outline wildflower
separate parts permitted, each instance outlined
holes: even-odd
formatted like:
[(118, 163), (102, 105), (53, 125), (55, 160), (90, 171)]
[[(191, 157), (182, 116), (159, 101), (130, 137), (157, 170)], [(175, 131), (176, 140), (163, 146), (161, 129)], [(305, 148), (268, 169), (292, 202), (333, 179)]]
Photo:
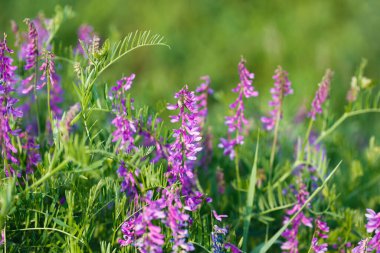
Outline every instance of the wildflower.
[(56, 81), (53, 77), (55, 74), (55, 66), (54, 59), (55, 55), (50, 52), (46, 51), (44, 51), (44, 57), (45, 59), (39, 69), (43, 72), (40, 79), (42, 83), (37, 86), (37, 89), (41, 89), (47, 84), (48, 80), (52, 86), (54, 86)]
[(367, 238), (368, 239), (364, 239), (359, 242), (357, 247), (356, 247), (352, 249), (352, 253), (366, 253), (367, 246), (369, 239)]
[(219, 169), (217, 169), (216, 173), (217, 185), (218, 189), (218, 193), (223, 194), (225, 191), (225, 185), (224, 174), (223, 170)]
[(171, 122), (175, 123), (179, 121), (180, 125), (179, 129), (174, 129), (174, 133), (173, 135), (175, 139), (169, 149), (169, 154), (168, 161), (169, 165), (168, 174), (170, 182), (173, 183), (179, 179), (183, 185), (184, 188), (188, 188), (192, 185), (193, 169), (190, 162), (196, 160), (197, 153), (203, 149), (199, 146), (199, 142), (202, 138), (200, 135), (197, 117), (198, 111), (196, 105), (196, 101), (194, 93), (189, 91), (187, 86), (186, 86), (174, 95), (178, 100), (176, 104), (168, 104), (167, 108), (170, 110), (175, 110), (179, 109), (178, 115), (171, 116)]
[(275, 80), (274, 87), (270, 91), (272, 95), (272, 101), (269, 102), (269, 106), (273, 107), (273, 109), (270, 113), (270, 117), (262, 117), (261, 120), (267, 130), (272, 130), (275, 126), (277, 121), (281, 119), (282, 115), (282, 108), (283, 98), (288, 95), (294, 93), (291, 87), (291, 83), (288, 78), (288, 73), (283, 70), (280, 65), (276, 70), (273, 79)]
[(328, 69), (325, 74), (322, 80), (316, 93), (313, 101), (311, 110), (308, 115), (308, 116), (312, 118), (312, 120), (315, 120), (317, 114), (322, 114), (323, 111), (322, 108), (323, 103), (326, 101), (329, 95), (330, 85), (333, 73), (332, 71)]
[(366, 226), (368, 234), (369, 233), (375, 232), (375, 234), (370, 240), (368, 243), (368, 244), (372, 249), (373, 250), (380, 251), (380, 213), (376, 213), (376, 212), (370, 209), (367, 209), (367, 215), (366, 213), (367, 221), (368, 219)]
[(208, 76), (204, 76), (200, 79), (204, 81), (204, 82), (200, 84), (200, 85), (196, 90), (197, 96), (196, 98), (198, 106), (198, 121), (201, 129), (202, 127), (203, 129), (208, 112), (208, 106), (207, 108), (208, 100), (208, 96), (209, 94), (213, 94), (213, 90), (209, 87), (210, 85), (210, 77)]
[(121, 191), (126, 193), (129, 198), (134, 200), (136, 201), (138, 197), (138, 191), (137, 193), (136, 182), (133, 173), (129, 171), (128, 172), (124, 162), (120, 162), (120, 166), (117, 172), (118, 172), (119, 177), (123, 177), (123, 181), (121, 185)]
[(252, 81), (254, 77), (254, 74), (248, 71), (245, 66), (245, 61), (241, 60), (238, 66), (240, 78), (240, 82), (238, 83), (237, 87), (232, 90), (233, 92), (238, 93), (238, 96), (234, 103), (230, 104), (230, 109), (235, 110), (235, 115), (226, 117), (225, 123), (228, 127), (228, 132), (230, 136), (234, 132), (236, 132), (236, 137), (227, 139), (221, 138), (220, 141), (219, 147), (224, 149), (224, 155), (229, 155), (231, 160), (235, 157), (235, 147), (244, 143), (244, 137), (242, 136), (243, 126), (248, 124), (248, 120), (244, 117), (244, 107), (243, 96), (247, 98), (252, 97), (258, 96), (258, 92), (254, 90), (254, 88), (252, 85)]
[(223, 253), (225, 252), (224, 249), (225, 236), (227, 233), (228, 232), (226, 228), (221, 228), (216, 225), (213, 226), (213, 231), (211, 232), (212, 246), (212, 252), (217, 253)]
[(2, 143), (0, 147), (2, 156), (6, 162), (4, 168), (6, 176), (14, 175), (15, 172), (11, 164), (19, 164), (19, 162), (14, 155), (17, 151), (11, 140), (12, 136), (17, 136), (19, 131), (12, 129), (11, 125), (12, 119), (18, 118), (22, 117), (22, 112), (17, 108), (15, 106), (18, 101), (16, 98), (12, 97), (12, 93), (14, 90), (13, 86), (15, 82), (14, 76), (14, 72), (17, 68), (12, 65), (13, 61), (14, 60), (5, 54), (11, 54), (14, 52), (8, 48), (6, 40), (6, 35), (4, 35), (3, 41), (0, 41), (0, 139)]
[(72, 122), (76, 116), (80, 109), (80, 105), (81, 104), (77, 103), (73, 105), (72, 105), (67, 112), (62, 118), (60, 122), (60, 129), (62, 133), (62, 137), (64, 140), (68, 140), (70, 131), (72, 126)]
[(1, 234), (0, 245), (4, 244), (5, 240), (5, 230), (4, 228), (1, 232)]
[(171, 230), (173, 239), (173, 252), (186, 252), (193, 251), (194, 247), (191, 243), (186, 241), (188, 236), (188, 232), (187, 227), (189, 222), (190, 216), (185, 213), (185, 206), (181, 202), (178, 190), (173, 187), (172, 186), (169, 190), (165, 190), (164, 195), (166, 200), (166, 204), (168, 209), (166, 224)]
[(117, 86), (113, 87), (112, 90), (115, 95), (115, 97), (119, 104), (115, 106), (116, 116), (111, 123), (117, 128), (113, 133), (114, 138), (113, 138), (112, 142), (121, 141), (120, 145), (119, 150), (123, 150), (128, 153), (135, 148), (134, 143), (134, 135), (137, 131), (136, 126), (136, 122), (132, 119), (132, 115), (128, 115), (127, 102), (124, 95), (130, 88), (135, 75), (133, 74), (127, 78), (123, 78), (117, 82)]
[(313, 236), (312, 241), (311, 249), (316, 253), (323, 253), (327, 251), (328, 249), (328, 244), (326, 243), (319, 244), (318, 239), (327, 239), (328, 237), (329, 227), (328, 227), (326, 222), (324, 222), (319, 219), (317, 219), (316, 222), (316, 230)]
[(142, 200), (147, 204), (143, 206), (141, 211), (124, 222), (121, 228), (123, 235), (123, 239), (118, 240), (119, 244), (122, 246), (132, 245), (136, 247), (142, 252), (151, 252), (156, 253), (163, 252), (162, 247), (165, 241), (165, 236), (161, 233), (161, 229), (158, 225), (154, 225), (154, 221), (162, 221), (166, 217), (165, 213), (163, 209), (166, 207), (164, 199), (152, 200), (151, 197), (151, 192), (148, 192), (147, 196)]
[(369, 233), (376, 231), (377, 233), (380, 227), (380, 213), (377, 213), (371, 209), (367, 209), (367, 214), (364, 216), (366, 216), (368, 221), (366, 225), (367, 231)]
[(241, 253), (242, 251), (236, 246), (230, 243), (226, 243), (225, 245), (225, 249), (230, 249), (232, 253)]
[(35, 68), (37, 63), (38, 49), (38, 35), (34, 22), (26, 18), (24, 22), (28, 25), (29, 32), (28, 33), (28, 41), (26, 47), (26, 57), (25, 55), (26, 61), (25, 70), (27, 70)]
[[(287, 251), (291, 253), (298, 253), (298, 241), (297, 237), (299, 228), (303, 225), (305, 226), (312, 227), (312, 222), (311, 218), (306, 217), (303, 212), (300, 212), (292, 222), (288, 228), (284, 231), (282, 235), (286, 240), (281, 246), (281, 248), (284, 252)], [(284, 218), (284, 224), (288, 222), (290, 218), (290, 216), (298, 212), (306, 201), (309, 194), (306, 189), (306, 185), (300, 181), (300, 188), (297, 194), (297, 204), (291, 209), (285, 212), (288, 216)]]
[(215, 219), (219, 221), (222, 221), (222, 219), (228, 217), (227, 215), (223, 215), (222, 213), (222, 215), (218, 215), (214, 209), (212, 212)]
[[(92, 44), (95, 38), (95, 41), (98, 37), (94, 31), (93, 27), (89, 25), (85, 24), (84, 24), (80, 26), (78, 30), (78, 40), (82, 42), (84, 45), (88, 46)], [(76, 52), (74, 53), (85, 55), (84, 49), (83, 49), (81, 44), (78, 41), (78, 43), (74, 51)]]
[(25, 132), (21, 134), (20, 133), (20, 138), (24, 139), (25, 142), (22, 147), (24, 151), (25, 149), (26, 155), (26, 175), (31, 174), (35, 171), (34, 170), (40, 162), (41, 161), (41, 157), (39, 151), (39, 146), (36, 142), (36, 141), (35, 137), (34, 137), (29, 134), (30, 130), (30, 128)]

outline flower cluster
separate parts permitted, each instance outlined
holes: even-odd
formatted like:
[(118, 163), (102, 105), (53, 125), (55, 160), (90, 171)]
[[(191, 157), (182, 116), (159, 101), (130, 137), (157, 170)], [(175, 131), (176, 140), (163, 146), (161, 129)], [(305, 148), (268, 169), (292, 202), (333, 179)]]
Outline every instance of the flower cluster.
[(28, 19), (24, 20), (28, 26), (28, 31), (29, 29), (28, 36), (28, 40), (26, 45), (25, 56), (26, 64), (24, 68), (26, 69), (24, 70), (29, 70), (35, 68), (37, 64), (37, 58), (39, 53), (38, 48), (38, 35), (34, 22)]
[[(231, 160), (235, 157), (235, 147), (244, 143), (244, 138), (242, 134), (243, 129), (243, 125), (247, 125), (248, 121), (244, 115), (244, 105), (243, 96), (247, 98), (252, 97), (258, 96), (258, 92), (254, 90), (254, 88), (252, 85), (252, 81), (254, 77), (254, 74), (249, 72), (245, 65), (245, 61), (241, 60), (238, 66), (240, 78), (240, 82), (238, 84), (236, 88), (232, 89), (233, 92), (238, 93), (238, 96), (234, 103), (230, 104), (230, 109), (234, 110), (235, 114), (232, 116), (227, 116), (225, 122), (228, 127), (229, 138), (227, 139), (221, 138), (220, 141), (219, 147), (224, 149), (224, 155), (229, 155)], [(229, 136), (236, 131), (236, 136), (234, 137)]]
[(178, 129), (174, 129), (173, 137), (175, 138), (174, 142), (170, 145), (168, 161), (169, 165), (168, 172), (169, 182), (173, 183), (180, 180), (184, 188), (191, 188), (193, 177), (193, 170), (191, 161), (197, 160), (197, 153), (203, 149), (200, 147), (199, 142), (202, 138), (200, 135), (199, 125), (197, 119), (198, 112), (194, 92), (189, 91), (188, 87), (186, 86), (174, 95), (177, 100), (177, 104), (168, 104), (167, 108), (170, 110), (175, 110), (179, 109), (179, 114), (171, 116), (171, 122), (174, 123), (179, 122), (180, 126)]
[(365, 216), (366, 216), (367, 220), (366, 228), (368, 233), (373, 233), (374, 231), (374, 236), (372, 237), (367, 238), (359, 242), (358, 246), (353, 249), (352, 252), (355, 253), (361, 253), (374, 252), (372, 251), (379, 252), (380, 250), (380, 212), (378, 213), (371, 209), (367, 209), (367, 212)]
[(312, 245), (311, 247), (314, 252), (315, 253), (322, 253), (327, 252), (328, 248), (328, 244), (327, 243), (319, 244), (318, 239), (327, 239), (328, 237), (329, 228), (326, 222), (323, 221), (319, 219), (317, 219), (316, 222), (316, 230), (312, 239)]
[(0, 41), (0, 130), (1, 150), (2, 156), (6, 162), (4, 169), (6, 176), (14, 175), (15, 171), (12, 164), (19, 164), (19, 162), (14, 155), (17, 151), (16, 147), (12, 143), (12, 136), (17, 136), (19, 131), (12, 129), (11, 125), (13, 119), (22, 117), (22, 112), (16, 107), (17, 99), (11, 96), (14, 89), (15, 78), (14, 74), (16, 67), (12, 65), (13, 61), (11, 57), (6, 55), (14, 52), (10, 49), (9, 49), (7, 45), (6, 36), (4, 35), (3, 41)]
[(291, 83), (288, 78), (288, 73), (283, 70), (280, 65), (275, 71), (275, 75), (273, 77), (274, 81), (274, 87), (270, 91), (272, 95), (272, 99), (269, 103), (269, 107), (273, 107), (269, 117), (262, 117), (261, 120), (266, 130), (272, 130), (275, 126), (277, 121), (281, 120), (282, 114), (282, 105), (284, 97), (293, 93), (293, 91), (291, 87)]
[(196, 89), (197, 96), (196, 99), (198, 106), (198, 119), (197, 119), (201, 128), (203, 128), (204, 125), (208, 114), (208, 96), (213, 93), (213, 91), (210, 87), (210, 77), (208, 76), (204, 76), (200, 79), (204, 81)]
[(116, 129), (113, 133), (113, 142), (120, 141), (120, 146), (118, 151), (123, 150), (128, 153), (135, 148), (134, 143), (134, 136), (137, 130), (136, 127), (136, 122), (132, 119), (132, 115), (128, 115), (128, 108), (127, 101), (125, 97), (125, 92), (129, 90), (131, 87), (132, 82), (136, 75), (133, 74), (128, 77), (125, 77), (118, 81), (117, 82), (117, 86), (115, 86), (111, 89), (114, 93), (116, 101), (115, 109), (116, 115), (112, 122)]
[(118, 172), (119, 177), (123, 178), (123, 181), (121, 185), (121, 190), (122, 192), (126, 192), (126, 195), (131, 199), (135, 200), (135, 203), (138, 199), (138, 194), (136, 186), (136, 181), (132, 172), (128, 171), (128, 170), (126, 167), (125, 162), (121, 161), (120, 164), (119, 168), (117, 172)]
[[(281, 248), (283, 252), (298, 253), (298, 244), (299, 242), (297, 238), (299, 228), (303, 225), (308, 227), (312, 227), (312, 218), (307, 218), (303, 212), (300, 212), (292, 222), (288, 228), (284, 231), (282, 235), (286, 241), (282, 243)], [(290, 218), (290, 216), (298, 212), (304, 204), (308, 198), (309, 194), (304, 183), (300, 182), (299, 190), (297, 196), (297, 202), (295, 206), (291, 209), (285, 212), (287, 215), (284, 220), (284, 224), (288, 222)]]
[(322, 111), (322, 106), (326, 100), (327, 100), (329, 95), (330, 85), (333, 74), (333, 72), (329, 69), (327, 69), (322, 81), (319, 85), (319, 87), (316, 93), (313, 101), (311, 111), (307, 115), (313, 119), (311, 120), (315, 120), (317, 114), (322, 114), (323, 110)]
[(41, 161), (41, 157), (39, 151), (39, 146), (36, 142), (36, 139), (30, 133), (30, 129), (27, 129), (27, 131), (20, 134), (20, 138), (24, 140), (24, 143), (22, 147), (23, 149), (26, 153), (26, 166), (25, 171), (26, 175), (31, 174), (35, 171), (34, 170), (40, 162)]
[(162, 247), (165, 241), (164, 236), (161, 232), (161, 228), (153, 223), (156, 221), (162, 221), (166, 216), (163, 210), (166, 206), (165, 199), (152, 200), (152, 192), (148, 192), (147, 196), (144, 200), (145, 204), (140, 212), (134, 215), (124, 222), (121, 228), (123, 235), (123, 239), (119, 239), (118, 243), (122, 246), (132, 245), (138, 248), (142, 253), (148, 252), (159, 253), (163, 252)]
[[(94, 31), (93, 27), (89, 25), (85, 24), (84, 24), (80, 26), (78, 30), (78, 40), (82, 42), (85, 46), (88, 46), (92, 44), (94, 40), (97, 40), (98, 38), (98, 37)], [(75, 52), (78, 54), (85, 55), (85, 53), (80, 42), (78, 42), (77, 47), (76, 45)]]

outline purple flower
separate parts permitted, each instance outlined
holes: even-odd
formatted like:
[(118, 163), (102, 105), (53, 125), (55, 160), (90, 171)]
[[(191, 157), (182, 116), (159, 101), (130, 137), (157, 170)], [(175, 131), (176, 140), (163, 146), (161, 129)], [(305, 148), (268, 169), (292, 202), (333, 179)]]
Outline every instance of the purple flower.
[(188, 233), (187, 229), (190, 217), (189, 215), (185, 213), (185, 206), (181, 202), (178, 190), (174, 189), (172, 186), (170, 190), (165, 190), (164, 195), (166, 200), (166, 204), (168, 209), (166, 224), (171, 230), (173, 239), (173, 252), (186, 252), (193, 251), (194, 247), (191, 243), (187, 242)]
[[(91, 45), (94, 42), (92, 41), (98, 40), (98, 37), (94, 31), (93, 27), (89, 25), (85, 24), (84, 24), (80, 26), (78, 30), (78, 40), (82, 41), (83, 44), (87, 46)], [(83, 49), (81, 43), (80, 45), (79, 41), (74, 51), (76, 54), (80, 54), (85, 55), (84, 49)]]
[(26, 61), (25, 70), (29, 70), (35, 68), (37, 63), (38, 49), (38, 34), (34, 23), (35, 22), (25, 18), (25, 22), (28, 26), (29, 31), (28, 34), (28, 41), (26, 47), (26, 53), (25, 57)]
[(179, 113), (176, 115), (170, 116), (171, 122), (175, 123), (179, 122), (180, 125), (178, 129), (174, 129), (173, 137), (175, 138), (174, 142), (170, 145), (169, 151), (168, 164), (169, 164), (168, 169), (169, 182), (173, 183), (180, 180), (184, 189), (190, 189), (193, 183), (193, 161), (197, 159), (197, 153), (202, 150), (199, 143), (202, 138), (200, 135), (199, 125), (197, 119), (198, 112), (194, 92), (190, 92), (186, 86), (174, 95), (176, 99), (178, 99), (176, 104), (168, 104), (167, 108), (170, 110), (175, 110), (179, 109)]
[(377, 251), (375, 252), (380, 252), (380, 233), (377, 231), (375, 234), (370, 240), (368, 244), (369, 248), (372, 250)]
[(204, 125), (207, 117), (208, 111), (208, 106), (207, 108), (208, 102), (208, 96), (209, 94), (213, 94), (213, 90), (209, 87), (210, 85), (210, 77), (208, 76), (204, 76), (200, 79), (204, 81), (204, 82), (200, 84), (200, 85), (196, 90), (197, 96), (196, 98), (198, 106), (198, 119), (197, 119), (202, 129)]
[(312, 250), (316, 253), (322, 253), (327, 252), (328, 248), (328, 247), (327, 243), (324, 243), (319, 245), (318, 243), (318, 239), (314, 237), (312, 240)]
[(228, 217), (228, 215), (222, 215), (224, 214), (218, 215), (215, 210), (212, 211), (212, 212), (215, 219), (219, 221), (222, 221), (222, 219)]
[(380, 227), (380, 213), (377, 213), (371, 209), (367, 209), (367, 214), (364, 216), (366, 216), (368, 221), (366, 225), (367, 231), (369, 233), (376, 231), (377, 233)]
[(323, 111), (322, 108), (323, 103), (328, 99), (330, 87), (331, 80), (333, 75), (332, 71), (328, 69), (325, 74), (322, 80), (316, 93), (313, 101), (311, 110), (308, 115), (310, 117), (314, 120), (316, 119), (316, 115), (318, 114), (322, 114)]
[(316, 230), (312, 239), (312, 243), (311, 248), (315, 253), (323, 253), (327, 251), (328, 249), (328, 244), (326, 243), (319, 244), (318, 239), (327, 239), (328, 237), (329, 228), (327, 225), (327, 223), (319, 219), (317, 219), (316, 222)]
[(143, 120), (139, 120), (139, 134), (143, 139), (142, 143), (145, 147), (149, 147), (151, 146), (155, 147), (154, 157), (153, 157), (151, 161), (152, 163), (156, 163), (162, 159), (168, 157), (167, 152), (168, 146), (163, 144), (161, 138), (157, 136), (157, 128), (158, 124), (157, 123), (163, 121), (159, 118), (156, 119), (155, 122), (154, 126), (152, 126), (152, 117), (149, 117), (148, 121), (145, 128), (142, 124)]
[(136, 186), (136, 181), (132, 172), (128, 171), (123, 161), (121, 161), (120, 164), (120, 166), (117, 172), (118, 172), (119, 177), (123, 178), (123, 181), (121, 185), (121, 190), (122, 192), (126, 192), (126, 194), (129, 198), (135, 200), (136, 202), (138, 198), (138, 194)]
[(161, 229), (159, 226), (155, 225), (155, 221), (159, 221), (162, 222), (166, 217), (164, 210), (163, 210), (166, 206), (165, 200), (161, 198), (157, 200), (151, 200), (151, 193), (148, 193), (146, 198), (144, 200), (146, 205), (143, 206), (141, 211), (131, 217), (126, 221), (122, 224), (121, 230), (123, 234), (123, 239), (119, 239), (118, 241), (121, 246), (133, 245), (138, 248), (140, 252), (146, 253), (151, 252), (155, 252), (159, 253), (163, 252), (162, 247), (165, 241), (165, 236), (161, 233)]
[[(248, 124), (248, 120), (244, 117), (244, 107), (243, 96), (247, 98), (252, 97), (258, 96), (258, 92), (254, 90), (254, 88), (252, 85), (252, 81), (254, 77), (254, 74), (248, 71), (245, 66), (245, 61), (241, 60), (238, 66), (240, 78), (240, 82), (238, 84), (236, 88), (232, 89), (233, 92), (238, 93), (238, 96), (234, 103), (230, 104), (230, 109), (234, 110), (235, 114), (232, 116), (227, 116), (225, 122), (228, 127), (229, 138), (227, 139), (221, 138), (220, 141), (219, 147), (224, 149), (224, 155), (229, 155), (231, 160), (235, 157), (235, 147), (244, 143), (244, 137), (242, 136), (243, 126)], [(236, 131), (235, 137), (231, 139), (230, 135)]]
[(276, 70), (273, 79), (275, 80), (274, 87), (270, 91), (272, 95), (272, 101), (269, 102), (269, 106), (273, 107), (269, 117), (262, 117), (261, 120), (264, 125), (265, 129), (269, 131), (275, 127), (277, 121), (282, 118), (282, 105), (284, 97), (288, 95), (294, 93), (291, 87), (291, 83), (288, 78), (288, 73), (283, 70), (280, 65)]
[(352, 253), (366, 253), (367, 246), (369, 239), (365, 239), (361, 240), (358, 244), (358, 246), (352, 249)]
[(223, 194), (224, 194), (225, 190), (225, 183), (224, 174), (223, 170), (219, 169), (216, 172), (216, 176), (218, 191), (218, 193)]
[(6, 36), (4, 35), (3, 41), (0, 41), (0, 126), (1, 154), (5, 161), (5, 165), (4, 170), (7, 177), (15, 174), (12, 164), (19, 164), (19, 162), (14, 155), (17, 151), (16, 147), (12, 143), (12, 137), (17, 136), (19, 131), (11, 128), (11, 120), (22, 117), (22, 112), (17, 108), (15, 106), (18, 101), (16, 98), (12, 97), (12, 94), (14, 90), (14, 86), (15, 80), (14, 74), (16, 67), (12, 65), (13, 59), (6, 55), (14, 52), (7, 47)]
[(133, 74), (127, 78), (123, 78), (117, 82), (117, 86), (113, 87), (112, 90), (114, 94), (114, 102), (119, 104), (115, 105), (116, 116), (111, 123), (117, 128), (113, 133), (113, 142), (120, 141), (120, 146), (117, 150), (123, 150), (128, 153), (135, 148), (134, 141), (134, 136), (137, 131), (136, 126), (135, 120), (133, 120), (132, 115), (128, 115), (127, 104), (125, 97), (125, 92), (129, 90), (131, 86), (132, 81), (136, 75)]
[(226, 243), (225, 246), (226, 249), (230, 249), (232, 253), (241, 253), (242, 251), (236, 246), (230, 243)]
[(1, 232), (0, 245), (4, 244), (5, 240), (5, 230), (4, 228)]
[[(303, 212), (300, 212), (292, 222), (288, 228), (283, 232), (282, 237), (284, 237), (286, 241), (282, 243), (281, 248), (284, 252), (298, 253), (298, 241), (297, 237), (299, 228), (303, 225), (305, 226), (312, 227), (312, 219), (305, 216)], [(298, 212), (306, 201), (309, 195), (306, 189), (306, 185), (300, 181), (300, 188), (297, 194), (297, 204), (291, 209), (286, 211), (287, 216), (284, 219), (284, 224), (288, 222), (290, 218), (290, 216)]]
[(211, 232), (212, 246), (212, 252), (217, 253), (222, 253), (226, 252), (224, 250), (225, 237), (227, 233), (228, 232), (226, 228), (221, 228), (216, 225), (213, 226), (213, 231)]
[(36, 142), (36, 140), (30, 133), (30, 128), (24, 133), (20, 134), (20, 138), (22, 138), (25, 142), (23, 146), (22, 147), (23, 149), (26, 153), (26, 175), (31, 174), (34, 172), (34, 168), (36, 168), (41, 161), (41, 157), (39, 151), (39, 146)]

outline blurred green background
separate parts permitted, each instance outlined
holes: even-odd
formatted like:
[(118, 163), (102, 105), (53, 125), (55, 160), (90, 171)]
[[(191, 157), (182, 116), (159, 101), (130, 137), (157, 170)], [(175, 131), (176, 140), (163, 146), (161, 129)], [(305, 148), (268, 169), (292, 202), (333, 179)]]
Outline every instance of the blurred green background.
[[(41, 10), (48, 17), (52, 16), (56, 5), (70, 5), (76, 13), (75, 18), (68, 20), (58, 34), (58, 39), (69, 45), (75, 45), (77, 38), (76, 31), (81, 23), (91, 24), (102, 38), (110, 36), (117, 38), (137, 29), (148, 29), (165, 36), (172, 49), (160, 48), (149, 48), (136, 51), (124, 59), (105, 75), (110, 82), (124, 75), (133, 72), (137, 74), (134, 90), (136, 101), (153, 105), (160, 99), (169, 100), (175, 92), (184, 84), (188, 84), (193, 88), (199, 84), (199, 77), (206, 74), (211, 76), (213, 88), (219, 92), (217, 97), (231, 102), (232, 97), (224, 96), (238, 81), (237, 64), (242, 55), (247, 60), (249, 69), (256, 74), (255, 85), (261, 94), (255, 101), (260, 110), (266, 111), (273, 72), (277, 65), (282, 65), (290, 74), (290, 78), (294, 85), (295, 95), (288, 99), (292, 115), (299, 108), (299, 104), (306, 101), (308, 105), (314, 94), (317, 85), (327, 68), (333, 69), (335, 73), (332, 91), (334, 99), (333, 103), (338, 109), (343, 104), (350, 81), (362, 58), (367, 58), (369, 63), (365, 74), (372, 79), (379, 79), (380, 53), (380, 0), (327, 0), (263, 1), (185, 0), (179, 1), (165, 0), (159, 1), (95, 0), (89, 1), (69, 0), (65, 1), (49, 0), (0, 0), (0, 30), (10, 33), (10, 19), (16, 20), (22, 29), (26, 29), (22, 22), (25, 17), (35, 17)], [(226, 106), (218, 109), (228, 110)]]

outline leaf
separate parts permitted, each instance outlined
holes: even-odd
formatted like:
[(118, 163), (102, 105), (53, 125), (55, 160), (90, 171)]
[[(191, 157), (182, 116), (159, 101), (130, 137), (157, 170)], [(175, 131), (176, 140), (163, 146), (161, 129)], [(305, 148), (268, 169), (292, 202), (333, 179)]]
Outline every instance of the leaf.
[(251, 213), (253, 208), (253, 204), (255, 195), (255, 191), (257, 178), (257, 166), (258, 154), (259, 140), (260, 132), (258, 132), (255, 155), (250, 178), (248, 191), (246, 203), (246, 210), (243, 227), (243, 251), (246, 251), (247, 247), (248, 238), (248, 234), (251, 218)]

